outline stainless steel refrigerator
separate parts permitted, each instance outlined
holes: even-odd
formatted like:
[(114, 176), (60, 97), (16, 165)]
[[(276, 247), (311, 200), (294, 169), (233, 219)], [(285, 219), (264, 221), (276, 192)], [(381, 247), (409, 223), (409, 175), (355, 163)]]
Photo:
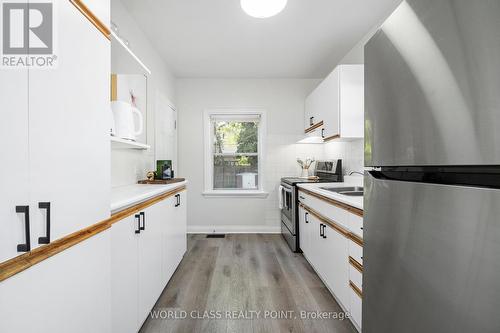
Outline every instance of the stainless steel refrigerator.
[(365, 164), (368, 168), (365, 177), (364, 267), (363, 274), (363, 333), (450, 332), (500, 332), (500, 0), (409, 0), (402, 3), (365, 46)]

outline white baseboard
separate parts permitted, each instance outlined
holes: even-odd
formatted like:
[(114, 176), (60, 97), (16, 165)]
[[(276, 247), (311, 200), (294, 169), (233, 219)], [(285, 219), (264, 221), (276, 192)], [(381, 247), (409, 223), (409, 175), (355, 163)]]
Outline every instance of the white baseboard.
[(279, 226), (248, 225), (227, 225), (217, 226), (213, 225), (209, 226), (205, 226), (187, 225), (187, 234), (210, 234), (214, 233), (235, 234), (246, 234), (253, 233), (251, 234), (260, 233), (273, 234), (277, 234), (281, 233), (281, 227)]

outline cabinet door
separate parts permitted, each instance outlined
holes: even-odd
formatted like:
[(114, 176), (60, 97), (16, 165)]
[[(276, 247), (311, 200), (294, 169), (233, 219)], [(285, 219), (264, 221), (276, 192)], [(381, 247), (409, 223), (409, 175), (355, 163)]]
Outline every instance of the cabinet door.
[(317, 91), (316, 89), (306, 98), (305, 105), (305, 109), (304, 128), (306, 129), (321, 121), (323, 119), (319, 119), (318, 108), (319, 110), (319, 100)]
[[(104, 116), (109, 111), (110, 43), (69, 1), (57, 2), (57, 23), (55, 29), (57, 63), (55, 68), (47, 69), (29, 69), (29, 112), (31, 199), (33, 208), (37, 207), (39, 202), (51, 202), (51, 238), (54, 240), (109, 217), (110, 183), (110, 144), (107, 121)], [(43, 216), (44, 211), (33, 215), (33, 231), (36, 239), (46, 234)]]
[(320, 227), (321, 223), (315, 216), (309, 213), (308, 218), (307, 230), (308, 230), (307, 234), (309, 246), (308, 254), (307, 258), (310, 263), (315, 269), (318, 274), (322, 277), (322, 260), (323, 250), (321, 247), (322, 243), (320, 235)]
[(101, 332), (107, 332), (111, 331), (110, 312), (110, 301), (111, 297), (110, 288), (110, 236), (109, 231), (105, 231), (80, 243), (21, 272), (0, 283), (0, 332), (22, 332), (26, 333), (49, 332), (70, 332), (74, 333)]
[(165, 200), (146, 209), (141, 217), (142, 221), (143, 229), (140, 234), (139, 241), (139, 303), (138, 316), (141, 326), (160, 295), (163, 288), (162, 277), (162, 223), (165, 212)]
[(176, 207), (177, 197), (172, 196), (157, 204), (161, 205), (164, 212), (161, 216), (161, 220), (162, 238), (161, 242), (162, 250), (162, 282), (165, 287), (176, 268), (174, 260), (175, 256), (175, 245), (176, 239), (175, 230), (177, 221), (176, 220)]
[[(17, 249), (17, 245), (26, 243), (24, 214), (16, 213), (16, 206), (23, 205), (29, 205), (29, 173), (28, 96), (28, 71), (24, 69), (0, 69), (0, 87), (1, 91), (0, 106), (0, 139), (3, 143), (1, 150), (2, 160), (0, 168), (0, 263), (21, 254)], [(31, 244), (36, 244), (32, 232)]]
[(340, 68), (340, 120), (341, 136), (344, 138), (364, 138), (364, 65), (342, 65)]
[(176, 243), (176, 266), (179, 264), (187, 250), (187, 191), (182, 191), (184, 192), (179, 193), (179, 204), (177, 208), (176, 221), (175, 235)]
[(348, 251), (348, 240), (346, 237), (327, 225), (324, 228), (324, 233), (326, 238), (324, 238), (322, 244), (324, 263), (322, 267), (325, 281), (332, 292), (347, 310), (349, 306), (349, 274)]
[(111, 310), (112, 332), (120, 333), (137, 332), (140, 327), (138, 317), (138, 242), (140, 234), (136, 233), (139, 229), (138, 224), (139, 220), (136, 216), (131, 216), (114, 224), (111, 229)]
[(340, 135), (340, 123), (339, 116), (340, 118), (339, 101), (340, 98), (339, 93), (339, 84), (340, 70), (338, 66), (321, 84), (318, 89), (318, 93), (321, 96), (320, 107), (321, 116), (324, 122), (324, 130), (323, 135), (325, 139), (336, 135)]

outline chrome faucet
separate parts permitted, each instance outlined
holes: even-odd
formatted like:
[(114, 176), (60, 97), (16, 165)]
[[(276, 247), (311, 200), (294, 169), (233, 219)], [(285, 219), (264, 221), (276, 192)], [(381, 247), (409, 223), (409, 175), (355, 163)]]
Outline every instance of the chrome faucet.
[(364, 173), (362, 172), (355, 171), (351, 171), (349, 174), (349, 176), (352, 176), (354, 174), (358, 174), (362, 176), (364, 176)]

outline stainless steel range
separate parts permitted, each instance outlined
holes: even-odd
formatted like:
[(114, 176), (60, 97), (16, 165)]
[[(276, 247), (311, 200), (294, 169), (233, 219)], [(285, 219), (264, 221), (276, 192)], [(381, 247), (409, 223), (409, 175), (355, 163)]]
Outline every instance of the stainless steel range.
[(300, 252), (298, 218), (298, 188), (296, 185), (300, 183), (336, 182), (343, 182), (342, 165), (342, 160), (336, 160), (334, 161), (317, 161), (315, 171), (314, 173), (317, 178), (311, 179), (292, 177), (285, 177), (281, 179), (280, 193), (281, 225), (281, 231), (282, 235), (290, 247), (293, 252)]

